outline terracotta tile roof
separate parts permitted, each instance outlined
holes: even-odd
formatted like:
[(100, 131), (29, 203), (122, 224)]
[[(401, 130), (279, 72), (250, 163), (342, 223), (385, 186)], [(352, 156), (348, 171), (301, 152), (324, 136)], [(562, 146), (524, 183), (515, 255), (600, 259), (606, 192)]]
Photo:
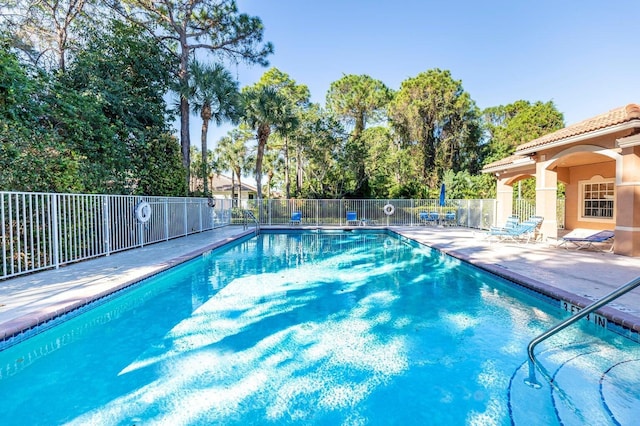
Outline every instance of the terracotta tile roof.
[(640, 105), (636, 104), (627, 104), (629, 105), (612, 110), (608, 112), (569, 126), (526, 143), (517, 147), (516, 152), (518, 152), (533, 148), (538, 147), (570, 137), (579, 135), (620, 124), (636, 119), (640, 119)]

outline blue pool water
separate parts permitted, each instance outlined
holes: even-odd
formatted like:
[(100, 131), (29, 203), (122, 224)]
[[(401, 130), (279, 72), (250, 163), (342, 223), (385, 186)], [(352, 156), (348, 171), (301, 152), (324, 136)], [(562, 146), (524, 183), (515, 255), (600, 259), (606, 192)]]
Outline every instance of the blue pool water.
[(94, 424), (117, 425), (148, 424), (181, 424), (478, 425), (584, 424), (585, 417), (596, 420), (593, 424), (632, 424), (640, 414), (640, 351), (637, 344), (587, 323), (569, 329), (539, 347), (540, 355), (559, 385), (536, 390), (524, 385), (527, 341), (564, 317), (559, 308), (501, 279), (428, 248), (382, 233), (297, 232), (280, 234), (264, 234), (209, 253), (144, 282), (85, 313), (0, 352), (0, 411), (3, 424)]

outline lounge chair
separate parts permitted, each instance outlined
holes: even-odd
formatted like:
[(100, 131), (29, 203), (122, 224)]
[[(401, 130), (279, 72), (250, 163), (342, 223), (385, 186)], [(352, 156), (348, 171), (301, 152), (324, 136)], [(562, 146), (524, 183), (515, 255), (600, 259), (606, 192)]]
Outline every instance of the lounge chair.
[(419, 215), (420, 222), (421, 224), (430, 225), (437, 225), (439, 221), (439, 213), (437, 212), (420, 212)]
[(528, 220), (528, 221), (537, 223), (532, 236), (534, 241), (541, 239), (542, 235), (541, 230), (541, 226), (544, 220), (545, 219), (541, 216), (531, 216)]
[(503, 227), (491, 227), (489, 232), (494, 231), (502, 231), (510, 229), (512, 229), (518, 225), (520, 223), (519, 218), (517, 215), (513, 215), (508, 217)]
[[(572, 231), (568, 234), (564, 236), (558, 246), (559, 247), (563, 246), (568, 249), (569, 247), (568, 243), (572, 243), (578, 250), (594, 248), (599, 249), (599, 248), (593, 244), (602, 243), (607, 243), (614, 239), (615, 235), (614, 231), (606, 230), (599, 231), (597, 230), (588, 230), (579, 228)], [(612, 251), (613, 247), (612, 243), (610, 247), (607, 251)]]
[(357, 212), (352, 211), (348, 211), (347, 213), (346, 211), (346, 224), (349, 225), (360, 225), (360, 222), (357, 217)]
[(298, 211), (294, 211), (291, 215), (290, 224), (301, 224), (302, 218), (302, 212)]
[(499, 241), (511, 240), (517, 242), (524, 241), (527, 243), (536, 237), (536, 232), (542, 222), (536, 218), (535, 220), (528, 220), (518, 224), (511, 228), (506, 228), (500, 229), (496, 228), (489, 230), (488, 237), (490, 240), (493, 236)]

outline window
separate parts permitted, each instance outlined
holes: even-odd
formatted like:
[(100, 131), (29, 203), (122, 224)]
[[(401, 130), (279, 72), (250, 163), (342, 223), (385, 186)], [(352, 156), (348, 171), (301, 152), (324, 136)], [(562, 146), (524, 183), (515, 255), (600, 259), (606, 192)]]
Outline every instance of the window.
[(581, 189), (582, 206), (581, 219), (596, 219), (613, 220), (614, 214), (615, 186), (613, 180), (606, 180), (599, 176), (596, 176), (589, 181), (584, 181), (580, 183)]

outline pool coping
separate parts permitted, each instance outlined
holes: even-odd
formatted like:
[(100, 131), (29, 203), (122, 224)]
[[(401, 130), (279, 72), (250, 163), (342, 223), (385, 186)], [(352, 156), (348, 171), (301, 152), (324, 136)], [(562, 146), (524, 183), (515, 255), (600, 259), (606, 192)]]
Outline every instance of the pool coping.
[[(109, 288), (86, 297), (74, 298), (62, 301), (55, 304), (50, 304), (43, 308), (15, 318), (0, 324), (0, 344), (6, 343), (14, 339), (18, 342), (30, 337), (32, 332), (63, 316), (79, 310), (91, 304), (137, 284), (147, 279), (195, 258), (207, 252), (224, 246), (255, 233), (254, 229), (241, 232), (232, 236), (221, 239), (188, 252), (159, 263), (155, 264), (152, 271), (139, 275), (119, 283)], [(3, 350), (2, 344), (0, 350)]]

